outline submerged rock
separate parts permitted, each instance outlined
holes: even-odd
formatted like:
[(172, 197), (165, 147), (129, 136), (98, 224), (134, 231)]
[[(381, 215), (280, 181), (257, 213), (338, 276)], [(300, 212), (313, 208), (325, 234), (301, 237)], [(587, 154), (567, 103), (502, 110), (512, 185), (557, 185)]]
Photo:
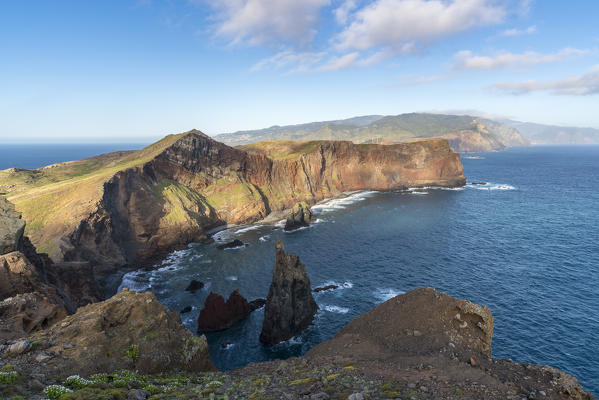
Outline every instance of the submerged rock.
[(313, 297), (309, 278), (305, 267), (300, 261), (298, 256), (285, 253), (283, 245), (281, 241), (276, 244), (275, 257), (275, 263), (273, 271), (273, 278), (266, 301), (264, 322), (260, 336), (260, 342), (271, 345), (290, 339), (305, 330), (312, 322), (318, 307)]
[(316, 293), (324, 291), (333, 290), (335, 290), (339, 288), (339, 286), (337, 285), (332, 284), (326, 286), (315, 288), (313, 291)]
[(180, 314), (188, 313), (192, 311), (192, 307), (191, 306), (187, 306), (183, 308), (180, 312)]
[(250, 309), (253, 311), (262, 307), (266, 304), (266, 299), (265, 299), (259, 298), (261, 299), (256, 299), (250, 302), (249, 301)]
[(152, 292), (138, 293), (124, 289), (108, 300), (82, 307), (73, 315), (66, 318), (49, 329), (34, 334), (30, 339), (38, 345), (11, 361), (25, 371), (36, 368), (35, 359), (41, 354), (61, 354), (44, 368), (45, 375), (61, 378), (76, 374), (87, 376), (96, 373), (128, 369), (150, 374), (183, 370), (192, 372), (207, 371), (215, 369), (209, 358), (208, 345), (204, 336), (197, 337), (184, 327), (178, 314), (161, 305)]
[(193, 293), (194, 293), (198, 290), (200, 290), (204, 287), (204, 283), (196, 280), (192, 280), (186, 288), (185, 291), (189, 291)]
[(226, 302), (222, 296), (212, 292), (208, 296), (198, 318), (198, 333), (213, 332), (221, 331), (229, 328), (239, 321), (247, 317), (254, 310), (245, 298), (239, 294), (239, 290), (235, 290), (230, 295)]
[(312, 211), (310, 207), (306, 202), (300, 202), (295, 204), (287, 218), (285, 225), (284, 230), (289, 231), (309, 226), (309, 223), (315, 221)]
[(235, 248), (244, 247), (247, 245), (241, 241), (242, 240), (236, 239), (232, 241), (224, 244), (218, 245), (217, 248), (222, 250), (227, 249), (231, 249)]

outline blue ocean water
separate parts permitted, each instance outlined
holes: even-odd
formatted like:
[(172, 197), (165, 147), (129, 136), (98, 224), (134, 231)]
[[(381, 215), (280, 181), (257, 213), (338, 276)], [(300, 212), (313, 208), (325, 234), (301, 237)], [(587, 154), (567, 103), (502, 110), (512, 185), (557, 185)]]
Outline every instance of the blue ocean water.
[[(313, 346), (330, 338), (353, 318), (396, 294), (426, 286), (488, 306), (495, 315), (494, 356), (555, 366), (577, 376), (585, 388), (599, 396), (599, 180), (599, 146), (577, 147), (542, 147), (538, 146), (462, 157), (468, 182), (489, 182), (485, 185), (470, 185), (460, 190), (429, 189), (418, 192), (355, 193), (343, 200), (334, 200), (316, 209), (319, 221), (307, 229), (286, 233), (272, 225), (236, 227), (216, 234), (216, 239), (239, 238), (250, 245), (244, 249), (220, 251), (212, 245), (191, 244), (188, 249), (173, 253), (158, 269), (137, 271), (126, 275), (123, 284), (137, 290), (151, 289), (164, 304), (178, 311), (191, 304), (193, 311), (181, 317), (190, 330), (195, 331), (199, 312), (208, 293), (212, 291), (225, 295), (238, 288), (247, 299), (266, 297), (271, 278), (276, 240), (283, 240), (286, 250), (299, 255), (309, 271), (313, 288), (335, 282), (343, 288), (315, 295), (320, 308), (313, 326), (299, 337), (271, 348), (262, 346), (258, 341), (264, 311), (260, 309), (228, 331), (208, 335), (213, 362), (221, 369), (231, 369), (251, 362), (302, 354)], [(15, 163), (34, 153), (29, 145), (19, 150), (0, 145), (0, 169), (11, 167), (32, 168), (47, 164), (123, 149), (122, 145), (106, 148), (68, 148), (40, 146), (40, 158)], [(194, 294), (183, 291), (192, 278), (206, 282), (206, 288)]]
[[(236, 227), (219, 233), (215, 239), (239, 238), (250, 245), (243, 249), (221, 251), (210, 245), (191, 244), (188, 249), (174, 253), (158, 270), (132, 272), (125, 277), (123, 284), (137, 290), (151, 289), (164, 304), (178, 311), (191, 304), (193, 311), (182, 315), (183, 322), (193, 331), (197, 326), (196, 319), (210, 290), (225, 296), (238, 287), (247, 299), (266, 297), (272, 273), (275, 241), (283, 240), (286, 250), (299, 255), (309, 271), (313, 287), (334, 283), (343, 287), (339, 290), (319, 293), (315, 296), (320, 308), (313, 326), (300, 336), (269, 349), (258, 342), (263, 316), (263, 308), (228, 331), (208, 335), (213, 362), (221, 369), (231, 369), (251, 362), (302, 354), (314, 345), (330, 338), (353, 318), (396, 294), (427, 286), (490, 307), (495, 317), (494, 356), (518, 361), (552, 365), (577, 376), (586, 389), (599, 393), (599, 167), (599, 147), (530, 147), (462, 157), (468, 182), (483, 181), (486, 185), (470, 185), (460, 190), (429, 189), (419, 192), (357, 193), (344, 200), (336, 200), (317, 208), (318, 224), (289, 234), (272, 225)], [(206, 288), (195, 294), (183, 291), (192, 278), (206, 282)]]
[(60, 162), (70, 161), (95, 156), (100, 154), (124, 150), (135, 150), (140, 149), (145, 146), (141, 144), (105, 143), (101, 144), (11, 144), (0, 143), (0, 169), (14, 168), (33, 169)]

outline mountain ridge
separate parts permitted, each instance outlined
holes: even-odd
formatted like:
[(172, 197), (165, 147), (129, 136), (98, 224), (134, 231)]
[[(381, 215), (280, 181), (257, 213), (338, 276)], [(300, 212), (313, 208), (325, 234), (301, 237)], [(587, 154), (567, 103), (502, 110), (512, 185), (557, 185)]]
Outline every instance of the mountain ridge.
[(255, 142), (273, 140), (347, 140), (357, 143), (392, 143), (403, 142), (420, 138), (443, 138), (448, 139), (453, 149), (458, 152), (471, 152), (494, 151), (513, 146), (525, 146), (530, 143), (515, 129), (494, 120), (466, 115), (450, 115), (426, 113), (410, 113), (391, 116), (371, 115), (331, 121), (314, 122), (285, 126), (273, 126), (269, 128), (216, 135), (215, 139), (234, 146), (245, 145)]

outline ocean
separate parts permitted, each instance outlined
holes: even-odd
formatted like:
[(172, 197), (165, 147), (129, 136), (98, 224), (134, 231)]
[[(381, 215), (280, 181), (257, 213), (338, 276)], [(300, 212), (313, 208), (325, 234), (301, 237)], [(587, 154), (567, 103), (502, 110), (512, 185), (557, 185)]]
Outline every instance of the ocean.
[[(263, 315), (263, 308), (227, 331), (207, 335), (212, 359), (217, 367), (228, 370), (253, 362), (299, 355), (331, 337), (353, 318), (397, 294), (427, 286), (489, 307), (495, 318), (493, 353), (495, 357), (510, 358), (518, 362), (548, 364), (577, 376), (585, 389), (599, 396), (599, 183), (599, 146), (565, 147), (536, 146), (462, 156), (468, 186), (455, 190), (431, 188), (412, 192), (361, 192), (349, 194), (348, 198), (332, 200), (315, 208), (318, 220), (308, 228), (286, 234), (278, 225), (255, 225), (234, 227), (216, 234), (217, 243), (237, 237), (249, 245), (243, 249), (217, 250), (215, 244), (191, 244), (187, 249), (173, 253), (154, 269), (136, 271), (126, 275), (122, 284), (133, 290), (152, 290), (162, 303), (177, 311), (192, 305), (193, 311), (182, 315), (183, 322), (192, 331), (196, 331), (198, 314), (210, 290), (227, 297), (236, 288), (249, 300), (266, 297), (272, 274), (275, 241), (282, 240), (287, 251), (299, 255), (308, 270), (313, 287), (336, 283), (341, 289), (318, 293), (315, 297), (320, 309), (311, 327), (298, 337), (272, 347), (263, 346), (258, 341)], [(184, 290), (192, 278), (204, 282), (206, 288), (193, 294)]]

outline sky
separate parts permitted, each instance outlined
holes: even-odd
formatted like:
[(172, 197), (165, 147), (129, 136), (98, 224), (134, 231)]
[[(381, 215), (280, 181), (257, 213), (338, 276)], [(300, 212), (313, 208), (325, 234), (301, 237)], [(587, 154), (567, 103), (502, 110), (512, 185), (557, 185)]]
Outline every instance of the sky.
[(175, 0), (35, 1), (5, 1), (0, 4), (0, 142), (150, 142), (167, 134), (197, 129), (211, 135), (241, 130), (375, 114), (393, 115), (410, 112), (474, 113), (540, 123), (599, 127), (599, 2), (595, 0)]

